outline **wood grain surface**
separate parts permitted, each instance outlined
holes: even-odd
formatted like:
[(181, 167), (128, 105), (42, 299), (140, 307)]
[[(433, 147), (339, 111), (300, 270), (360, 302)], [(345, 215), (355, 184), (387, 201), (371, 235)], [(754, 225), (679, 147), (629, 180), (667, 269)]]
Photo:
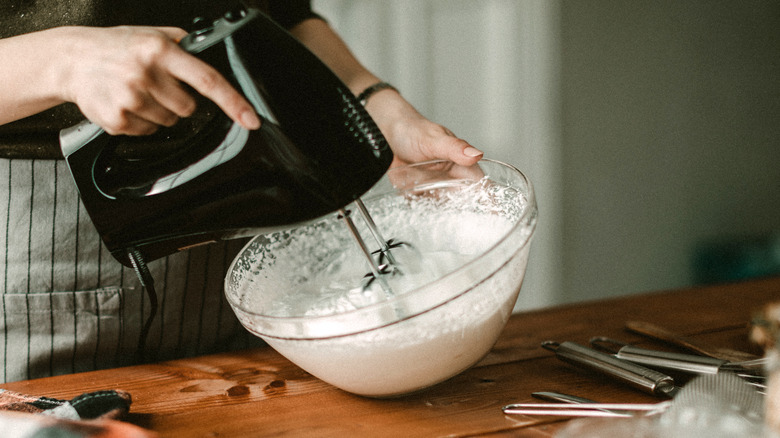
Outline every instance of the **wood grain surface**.
[(650, 348), (680, 351), (671, 346), (626, 330), (627, 321), (644, 321), (703, 344), (760, 355), (761, 351), (748, 340), (750, 318), (768, 302), (780, 301), (780, 277), (740, 283), (643, 294), (567, 305), (513, 315), (492, 351), (476, 366), (445, 382), (418, 393), (394, 399), (370, 399), (349, 394), (312, 377), (269, 348), (264, 348), (114, 369), (9, 383), (0, 386), (15, 391), (58, 398), (70, 398), (85, 392), (114, 388), (130, 391), (134, 399), (127, 421), (157, 431), (163, 437), (251, 437), (274, 436), (309, 437), (473, 437), (551, 437), (567, 420), (558, 417), (504, 416), (500, 407), (510, 403), (538, 401), (530, 396), (535, 391), (558, 391), (606, 402), (652, 402), (660, 400), (610, 379), (579, 370), (555, 358), (552, 353), (539, 347), (542, 340), (586, 342), (593, 336), (605, 336)]

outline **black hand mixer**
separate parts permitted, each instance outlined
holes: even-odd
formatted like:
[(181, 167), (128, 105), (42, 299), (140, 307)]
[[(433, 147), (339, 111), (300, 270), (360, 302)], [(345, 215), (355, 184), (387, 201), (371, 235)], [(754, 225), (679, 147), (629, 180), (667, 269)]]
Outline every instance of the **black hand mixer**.
[[(112, 136), (88, 121), (61, 131), (61, 147), (85, 207), (109, 252), (120, 262), (135, 269), (156, 309), (153, 281), (145, 263), (186, 248), (210, 242), (254, 235), (269, 229), (305, 222), (339, 210), (349, 220), (343, 209), (370, 189), (384, 174), (394, 157), (379, 129), (349, 89), (324, 64), (301, 43), (259, 10), (239, 7), (183, 38), (181, 47), (218, 69), (253, 105), (263, 121), (260, 129), (249, 132), (233, 122), (211, 102), (199, 95), (197, 113), (173, 126), (144, 137)], [(141, 351), (154, 311), (147, 323), (139, 345)]]

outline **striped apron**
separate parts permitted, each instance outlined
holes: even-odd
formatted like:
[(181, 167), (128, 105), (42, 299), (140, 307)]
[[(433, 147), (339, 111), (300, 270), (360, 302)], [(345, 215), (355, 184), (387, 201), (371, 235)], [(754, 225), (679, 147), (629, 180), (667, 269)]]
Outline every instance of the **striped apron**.
[[(7, 382), (132, 364), (136, 356), (141, 329), (150, 312), (150, 303), (133, 270), (118, 263), (105, 248), (82, 205), (66, 164), (63, 160), (0, 159), (0, 292), (0, 359), (2, 366), (2, 381)], [(157, 288), (159, 308), (145, 344), (144, 356), (155, 361), (259, 345), (260, 341), (240, 326), (224, 298), (223, 281), (227, 267), (244, 242), (234, 241), (214, 244), (175, 254), (148, 264)]]

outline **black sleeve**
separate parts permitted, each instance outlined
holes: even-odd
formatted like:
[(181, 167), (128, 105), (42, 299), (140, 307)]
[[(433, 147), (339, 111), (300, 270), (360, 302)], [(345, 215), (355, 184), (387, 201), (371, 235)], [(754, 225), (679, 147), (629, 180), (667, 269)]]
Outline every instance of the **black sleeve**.
[(268, 11), (270, 16), (282, 26), (289, 29), (303, 21), (310, 18), (318, 18), (322, 19), (322, 17), (312, 11), (310, 0), (268, 0)]

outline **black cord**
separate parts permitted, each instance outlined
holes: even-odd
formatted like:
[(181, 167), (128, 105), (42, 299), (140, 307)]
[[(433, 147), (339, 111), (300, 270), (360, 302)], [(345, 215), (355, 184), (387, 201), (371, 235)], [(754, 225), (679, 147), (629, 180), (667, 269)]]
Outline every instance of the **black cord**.
[(145, 351), (146, 341), (152, 324), (157, 312), (158, 304), (157, 295), (154, 286), (154, 280), (139, 250), (133, 247), (127, 250), (128, 257), (150, 301), (151, 309), (140, 334), (136, 355), (137, 362), (145, 362), (146, 356)]

